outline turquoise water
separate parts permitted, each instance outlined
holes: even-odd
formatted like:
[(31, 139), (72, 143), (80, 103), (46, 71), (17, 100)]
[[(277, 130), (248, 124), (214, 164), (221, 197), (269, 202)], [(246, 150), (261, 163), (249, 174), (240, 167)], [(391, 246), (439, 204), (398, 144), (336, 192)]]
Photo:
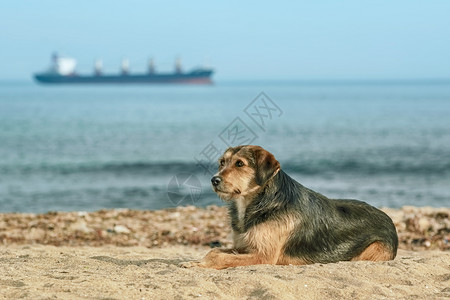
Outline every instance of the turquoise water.
[[(330, 197), (360, 199), (377, 206), (397, 207), (407, 205), (450, 206), (450, 84), (443, 82), (390, 83), (244, 82), (220, 82), (213, 86), (71, 86), (51, 87), (19, 82), (13, 83), (2, 82), (0, 86), (0, 211), (41, 212), (56, 210), (93, 210), (118, 207), (153, 209), (190, 204), (201, 205), (222, 204), (209, 187), (209, 176), (204, 167), (216, 148), (221, 151), (231, 144), (248, 141), (262, 146), (274, 153), (284, 169), (302, 184)], [(177, 190), (172, 181), (180, 173), (189, 174), (196, 178), (195, 191), (186, 186)], [(167, 193), (174, 190), (182, 198), (172, 199)], [(229, 135), (247, 129), (240, 137)], [(253, 115), (255, 104), (260, 115)]]

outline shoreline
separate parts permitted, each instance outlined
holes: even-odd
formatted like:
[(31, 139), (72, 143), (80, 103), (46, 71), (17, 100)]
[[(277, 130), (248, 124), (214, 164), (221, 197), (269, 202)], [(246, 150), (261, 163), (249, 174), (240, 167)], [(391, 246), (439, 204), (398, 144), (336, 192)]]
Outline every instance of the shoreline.
[[(97, 247), (107, 245), (121, 246), (164, 247), (172, 245), (195, 245), (217, 247), (231, 247), (230, 229), (226, 207), (210, 206), (203, 208), (191, 206), (186, 206), (153, 211), (147, 210), (113, 209), (90, 212), (49, 212), (44, 214), (22, 213), (0, 213), (0, 244), (5, 245), (37, 244), (59, 246), (92, 246)], [(398, 232), (399, 240), (399, 249), (410, 250), (450, 250), (450, 208), (439, 208), (406, 206), (400, 209), (382, 208), (393, 220)]]

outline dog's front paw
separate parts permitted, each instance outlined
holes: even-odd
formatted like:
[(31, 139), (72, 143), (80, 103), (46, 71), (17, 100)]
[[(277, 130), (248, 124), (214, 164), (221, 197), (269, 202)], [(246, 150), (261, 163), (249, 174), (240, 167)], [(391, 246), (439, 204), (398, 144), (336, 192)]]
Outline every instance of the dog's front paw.
[(199, 261), (190, 261), (186, 262), (183, 262), (179, 264), (179, 267), (184, 268), (190, 268), (199, 267), (203, 267), (201, 262)]

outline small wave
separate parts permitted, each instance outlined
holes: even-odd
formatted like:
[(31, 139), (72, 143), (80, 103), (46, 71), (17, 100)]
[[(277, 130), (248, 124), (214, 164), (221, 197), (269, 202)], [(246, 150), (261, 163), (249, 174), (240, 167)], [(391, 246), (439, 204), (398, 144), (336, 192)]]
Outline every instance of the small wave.
[[(351, 158), (345, 159), (313, 159), (302, 161), (281, 161), (284, 171), (308, 175), (317, 175), (325, 173), (364, 174), (380, 175), (387, 174), (406, 174), (427, 175), (434, 174), (439, 175), (446, 174), (450, 174), (450, 161), (428, 160), (424, 160), (418, 161), (397, 159), (390, 161), (368, 161), (363, 159)], [(182, 172), (187, 172), (197, 174), (203, 174), (204, 170), (195, 162), (109, 162), (105, 163), (56, 164), (22, 165), (19, 166), (7, 165), (0, 166), (0, 173), (5, 176), (10, 175), (29, 175), (43, 173), (48, 173), (56, 175), (87, 174), (91, 175), (107, 173), (108, 174), (127, 174), (164, 175), (170, 175)]]
[(4, 174), (15, 174), (24, 175), (36, 173), (50, 173), (66, 175), (81, 173), (111, 173), (115, 174), (124, 173), (142, 173), (151, 172), (155, 174), (173, 173), (176, 172), (189, 171), (193, 172), (198, 171), (198, 167), (195, 163), (177, 162), (108, 162), (110, 163), (105, 163), (55, 164), (25, 165), (13, 166), (12, 165), (0, 166), (0, 172)]
[(404, 161), (380, 162), (375, 162), (347, 159), (349, 160), (320, 160), (300, 162), (294, 162), (282, 164), (286, 171), (309, 175), (317, 175), (323, 173), (347, 173), (376, 175), (391, 174), (405, 174), (428, 175), (434, 174), (439, 175), (450, 173), (450, 162), (446, 162), (426, 161), (411, 163)]

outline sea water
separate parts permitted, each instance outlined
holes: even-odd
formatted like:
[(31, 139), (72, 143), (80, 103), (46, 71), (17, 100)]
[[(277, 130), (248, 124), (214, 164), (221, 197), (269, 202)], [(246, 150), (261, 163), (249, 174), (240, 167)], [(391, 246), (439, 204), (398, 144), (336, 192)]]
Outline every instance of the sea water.
[(210, 189), (210, 176), (215, 172), (217, 156), (230, 145), (248, 143), (260, 145), (272, 152), (289, 175), (304, 185), (331, 198), (359, 199), (376, 206), (399, 207), (406, 205), (441, 207), (450, 205), (450, 82), (234, 82), (228, 81), (209, 86), (82, 86), (42, 86), (28, 82), (0, 82), (0, 212), (90, 211), (105, 208), (158, 209), (182, 205), (204, 206), (223, 203)]

